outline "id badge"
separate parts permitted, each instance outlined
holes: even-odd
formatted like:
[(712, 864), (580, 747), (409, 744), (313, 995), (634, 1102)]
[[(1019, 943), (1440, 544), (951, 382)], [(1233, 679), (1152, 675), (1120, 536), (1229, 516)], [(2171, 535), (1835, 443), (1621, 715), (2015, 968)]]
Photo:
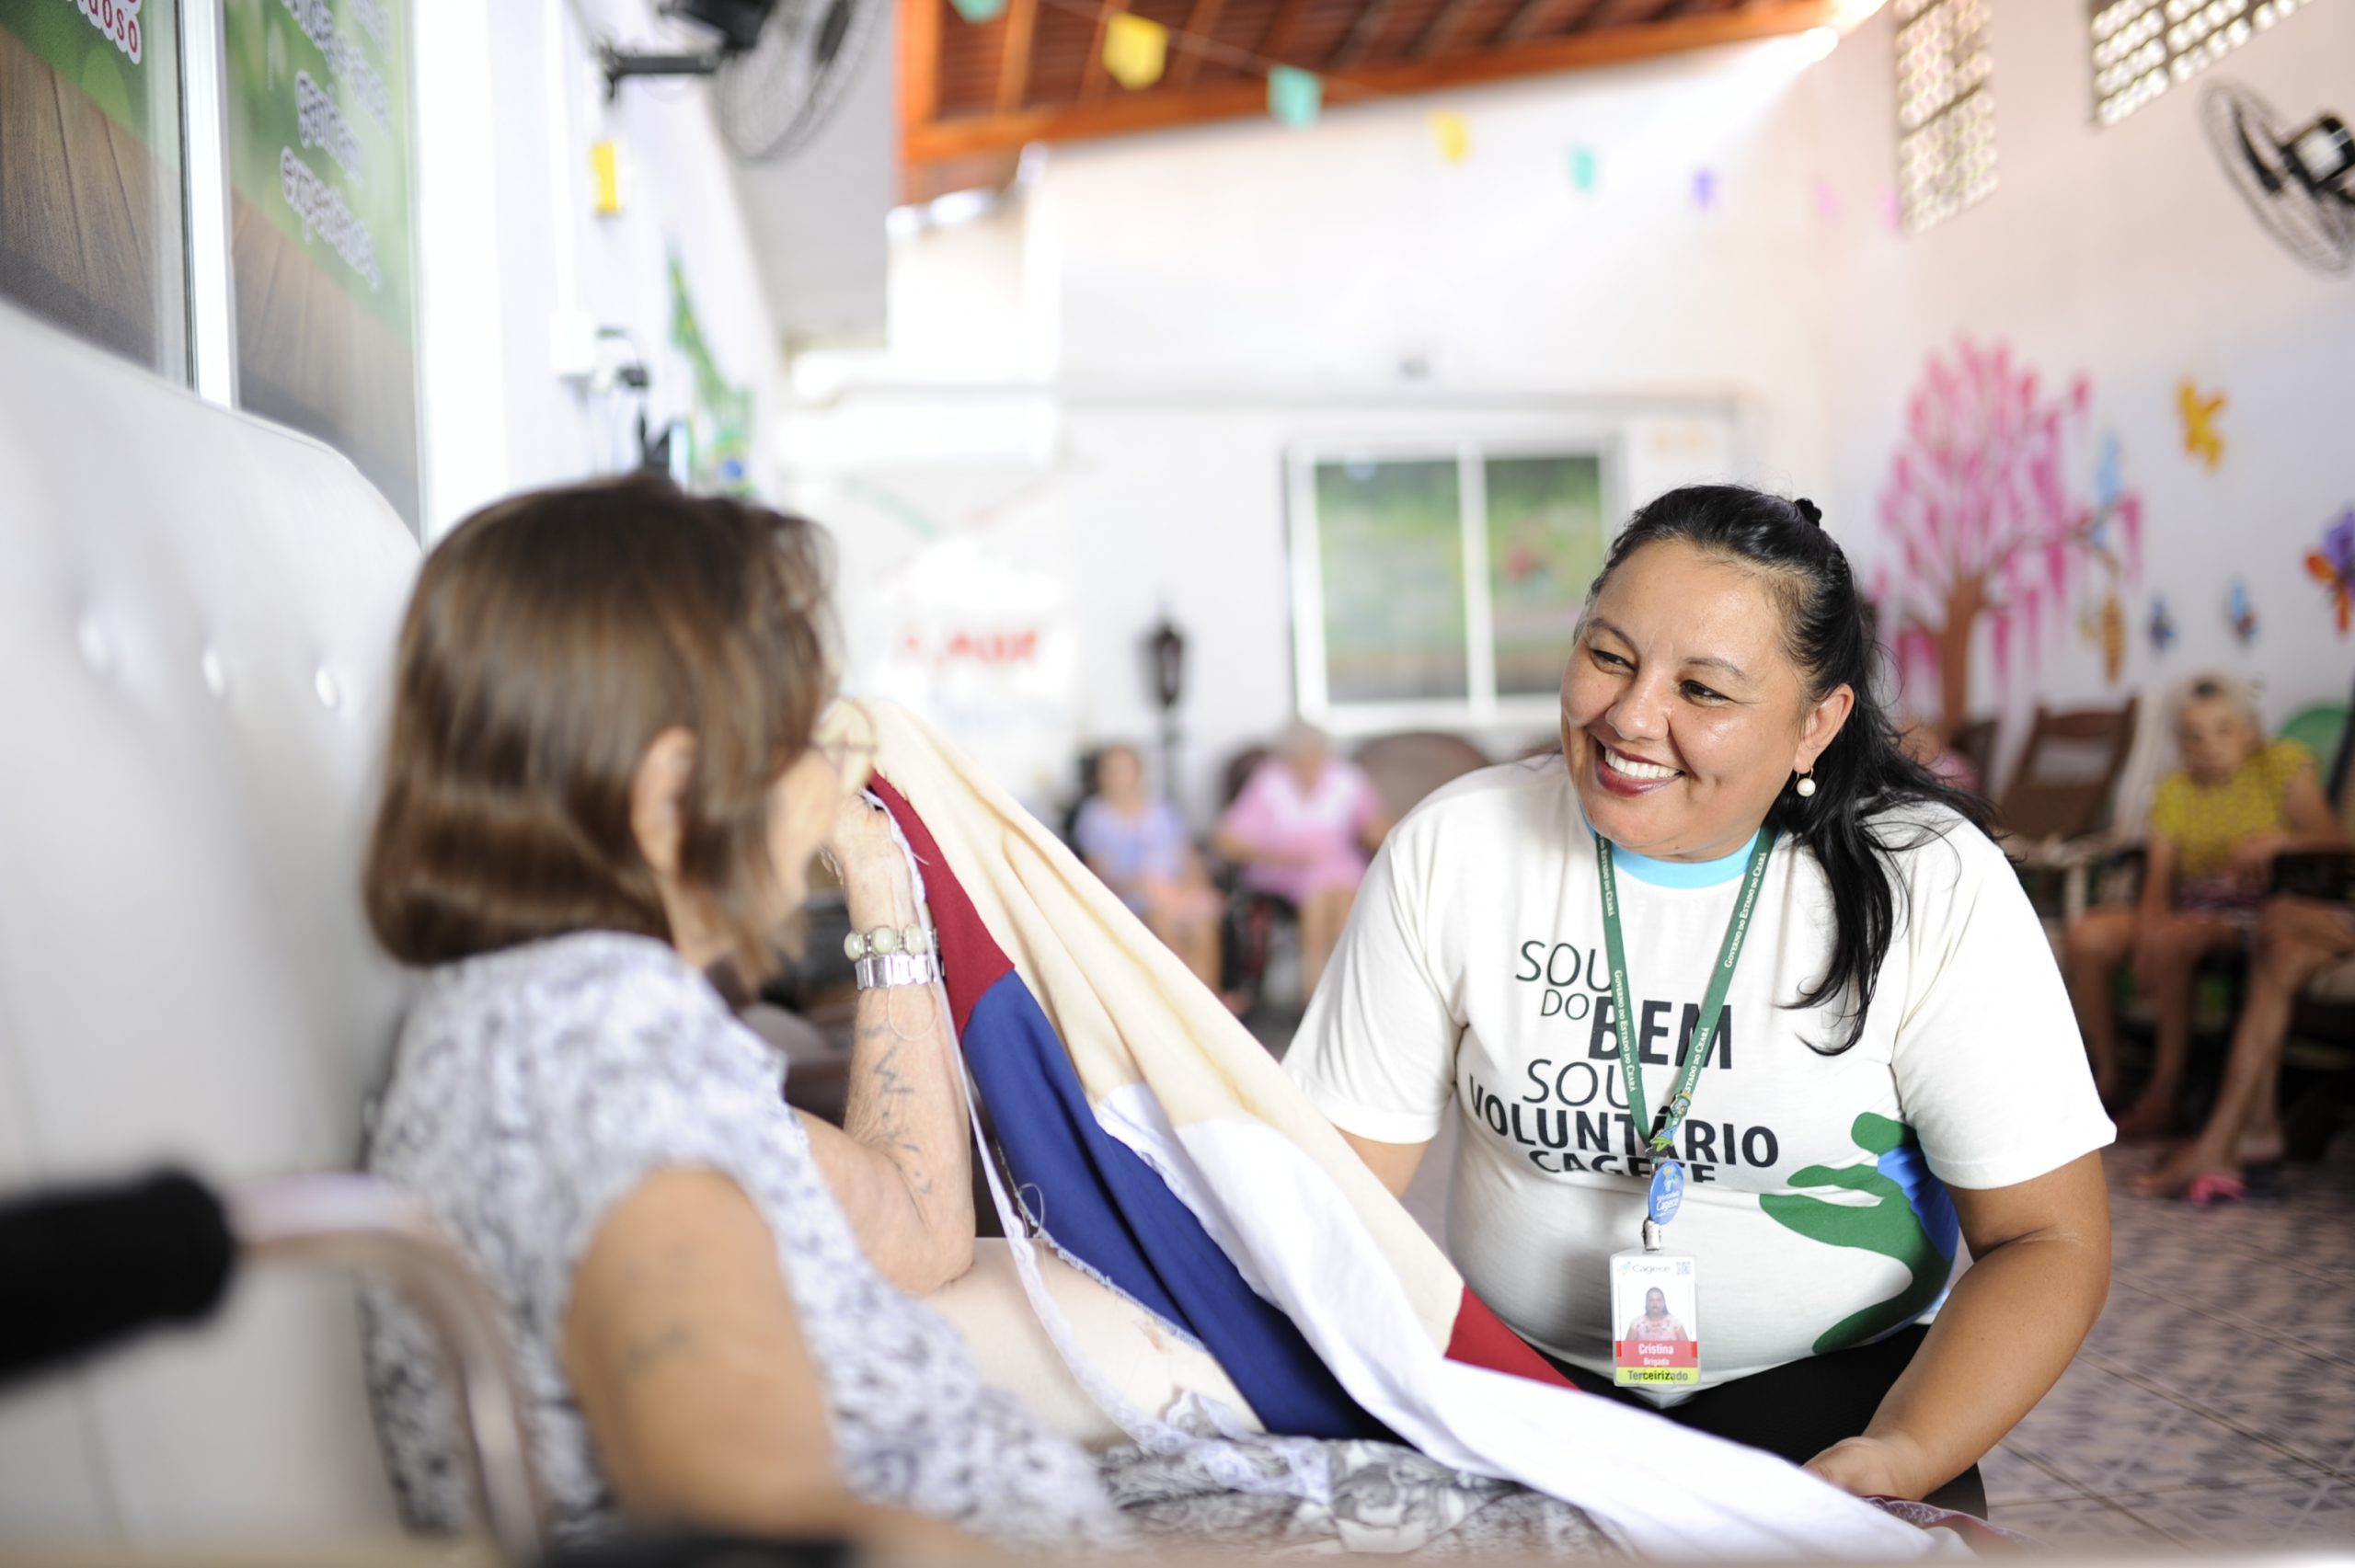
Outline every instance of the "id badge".
[(1620, 1386), (1682, 1387), (1700, 1382), (1696, 1266), (1692, 1255), (1662, 1251), (1630, 1250), (1614, 1254), (1610, 1260), (1614, 1348), (1615, 1383)]

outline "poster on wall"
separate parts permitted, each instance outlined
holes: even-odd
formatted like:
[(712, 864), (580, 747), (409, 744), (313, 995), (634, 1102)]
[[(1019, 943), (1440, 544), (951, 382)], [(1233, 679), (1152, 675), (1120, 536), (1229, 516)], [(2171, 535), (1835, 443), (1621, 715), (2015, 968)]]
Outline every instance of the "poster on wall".
[(110, 350), (182, 382), (189, 376), (178, 12), (167, 0), (0, 0), (0, 295)]
[(879, 471), (851, 477), (801, 477), (789, 504), (826, 521), (837, 551), (835, 598), (844, 641), (844, 692), (897, 701), (928, 720), (1027, 807), (1051, 819), (1072, 792), (1071, 762), (1078, 749), (1079, 670), (1071, 532), (1060, 477), (1051, 470), (994, 467), (959, 471)]
[(420, 516), (409, 123), (411, 100), (406, 0), (225, 0), (228, 105), (238, 403), (251, 411), (315, 435), (345, 453), (415, 528)]

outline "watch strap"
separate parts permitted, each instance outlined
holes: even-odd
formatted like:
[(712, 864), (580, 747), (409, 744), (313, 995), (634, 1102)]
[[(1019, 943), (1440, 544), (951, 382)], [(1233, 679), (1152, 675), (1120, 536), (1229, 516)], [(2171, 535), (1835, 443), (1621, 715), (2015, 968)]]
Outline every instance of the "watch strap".
[(854, 966), (857, 987), (861, 990), (928, 984), (940, 979), (942, 973), (936, 954), (870, 954), (857, 960)]

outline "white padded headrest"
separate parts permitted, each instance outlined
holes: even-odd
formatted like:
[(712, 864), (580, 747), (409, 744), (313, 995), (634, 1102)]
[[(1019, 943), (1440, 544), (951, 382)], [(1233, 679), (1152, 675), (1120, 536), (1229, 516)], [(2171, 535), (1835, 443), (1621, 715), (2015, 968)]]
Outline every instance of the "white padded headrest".
[[(168, 1159), (214, 1177), (353, 1163), (360, 1103), (391, 1035), (398, 984), (365, 933), (356, 886), (397, 623), (419, 554), (402, 522), (348, 462), (312, 441), (224, 410), (0, 306), (0, 1190), (65, 1174), (129, 1173)], [(366, 1424), (350, 1290), (248, 1279), (220, 1326), (157, 1343), (29, 1391), (0, 1391), (0, 1540), (261, 1539), (391, 1522), (390, 1504)]]

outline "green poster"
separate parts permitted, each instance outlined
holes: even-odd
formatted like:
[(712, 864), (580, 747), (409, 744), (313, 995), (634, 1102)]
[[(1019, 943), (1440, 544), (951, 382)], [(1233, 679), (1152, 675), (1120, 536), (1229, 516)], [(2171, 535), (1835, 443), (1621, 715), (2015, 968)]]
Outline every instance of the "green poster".
[(415, 526), (419, 513), (411, 206), (409, 58), (405, 0), (224, 0), (233, 271), (236, 296), (238, 396), (241, 406), (313, 434), (343, 451)]
[(179, 381), (188, 376), (185, 231), (182, 212), (181, 127), (176, 8), (170, 0), (0, 0), (0, 293), (71, 331)]

